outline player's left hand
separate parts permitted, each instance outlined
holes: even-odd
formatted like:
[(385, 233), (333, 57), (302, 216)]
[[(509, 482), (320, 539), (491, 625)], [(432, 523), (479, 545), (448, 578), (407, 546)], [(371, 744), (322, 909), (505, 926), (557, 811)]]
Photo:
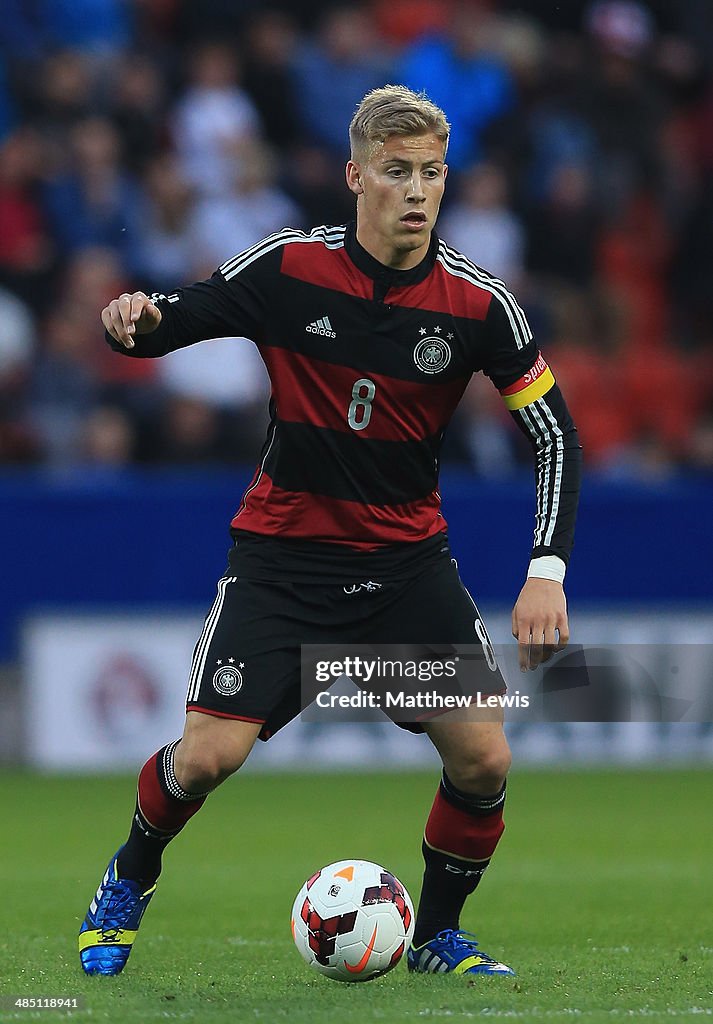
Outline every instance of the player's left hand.
[(518, 642), (518, 657), (521, 671), (533, 669), (550, 658), (555, 652), (563, 649), (570, 640), (565, 593), (561, 584), (548, 579), (528, 578), (524, 584), (513, 609), (512, 618), (512, 633)]

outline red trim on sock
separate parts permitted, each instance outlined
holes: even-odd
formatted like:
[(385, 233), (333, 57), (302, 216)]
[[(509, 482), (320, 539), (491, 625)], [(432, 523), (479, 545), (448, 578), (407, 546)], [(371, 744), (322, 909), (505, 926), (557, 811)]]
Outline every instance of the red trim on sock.
[(504, 830), (502, 807), (490, 814), (477, 816), (455, 807), (446, 800), (439, 787), (425, 828), (425, 839), (428, 845), (439, 851), (467, 860), (484, 860), (491, 857)]
[(138, 798), (139, 808), (149, 824), (160, 831), (173, 832), (179, 831), (200, 808), (207, 797), (204, 796), (191, 800), (183, 801), (167, 794), (159, 780), (159, 757), (163, 757), (163, 748), (147, 761), (139, 773), (138, 784)]

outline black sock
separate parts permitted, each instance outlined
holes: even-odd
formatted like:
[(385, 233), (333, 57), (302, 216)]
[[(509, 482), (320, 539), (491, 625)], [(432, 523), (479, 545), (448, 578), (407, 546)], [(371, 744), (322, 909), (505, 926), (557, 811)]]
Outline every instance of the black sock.
[(166, 846), (182, 829), (190, 818), (200, 809), (208, 794), (189, 793), (181, 787), (176, 777), (174, 767), (174, 753), (179, 741), (175, 741), (161, 749), (146, 762), (139, 775), (136, 806), (130, 832), (126, 842), (119, 854), (117, 867), (120, 877), (140, 882), (146, 888), (150, 887), (160, 875), (162, 854)]
[(419, 946), (435, 937), (441, 930), (458, 928), (460, 916), (465, 901), (478, 885), (503, 830), (502, 811), (505, 798), (505, 784), (496, 795), (482, 796), (463, 793), (456, 788), (444, 773), (426, 828), (422, 849), (425, 865), (422, 890), (416, 920), (413, 945)]
[(117, 868), (120, 877), (138, 882), (145, 888), (150, 887), (160, 875), (163, 851), (180, 830), (168, 833), (154, 829), (142, 814), (137, 800), (136, 806), (129, 836), (118, 857)]

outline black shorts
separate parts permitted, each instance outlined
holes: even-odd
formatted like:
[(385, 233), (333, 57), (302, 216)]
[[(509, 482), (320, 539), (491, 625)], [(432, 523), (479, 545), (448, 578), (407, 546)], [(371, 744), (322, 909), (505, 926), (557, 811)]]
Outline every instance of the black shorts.
[[(443, 534), (436, 542), (410, 546), (413, 555), (408, 559), (333, 559), (333, 565), (310, 574), (274, 559), (275, 572), (265, 571), (264, 562), (231, 551), (229, 573), (218, 581), (218, 591), (194, 651), (185, 709), (263, 725), (259, 737), (267, 739), (301, 712), (301, 644), (354, 645), (421, 645), (426, 641), (446, 645), (484, 645), (488, 637), (476, 606), (462, 583)], [(506, 686), (497, 668), (490, 692), (503, 692)], [(283, 573), (293, 579), (262, 578)], [(421, 727), (411, 724), (404, 727), (421, 732)]]

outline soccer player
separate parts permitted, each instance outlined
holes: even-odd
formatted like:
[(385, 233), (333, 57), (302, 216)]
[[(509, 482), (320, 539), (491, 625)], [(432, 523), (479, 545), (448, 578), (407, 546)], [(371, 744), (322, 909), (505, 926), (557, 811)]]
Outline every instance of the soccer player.
[[(161, 870), (162, 853), (217, 786), (240, 768), (258, 737), (266, 740), (300, 711), (300, 643), (482, 643), (490, 668), (497, 673), (485, 628), (450, 556), (437, 481), (440, 439), (473, 372), (483, 371), (492, 381), (536, 453), (536, 525), (531, 561), (511, 619), (522, 669), (533, 668), (569, 641), (563, 581), (572, 543), (580, 473), (580, 452), (575, 429), (552, 373), (537, 348), (522, 310), (505, 285), (441, 241), (433, 231), (446, 181), (449, 126), (442, 109), (402, 86), (386, 86), (365, 96), (350, 125), (351, 157), (346, 166), (346, 184), (356, 198), (356, 223), (304, 231), (284, 229), (225, 262), (209, 279), (167, 295), (123, 294), (101, 311), (108, 342), (118, 353), (141, 358), (156, 357), (204, 339), (243, 335), (255, 341), (272, 380), (271, 420), (260, 463), (231, 523), (230, 562), (195, 649), (189, 678), (184, 735), (150, 757), (139, 773), (136, 809), (127, 840), (110, 861), (81, 927), (78, 951), (87, 974), (117, 974), (123, 969)], [(473, 935), (458, 928), (462, 907), (477, 885), (500, 839), (510, 754), (500, 718), (489, 711), (479, 720), (431, 719), (422, 725), (443, 761), (443, 773), (423, 835), (425, 872), (408, 967), (415, 972), (510, 974), (512, 969), (481, 951)]]

